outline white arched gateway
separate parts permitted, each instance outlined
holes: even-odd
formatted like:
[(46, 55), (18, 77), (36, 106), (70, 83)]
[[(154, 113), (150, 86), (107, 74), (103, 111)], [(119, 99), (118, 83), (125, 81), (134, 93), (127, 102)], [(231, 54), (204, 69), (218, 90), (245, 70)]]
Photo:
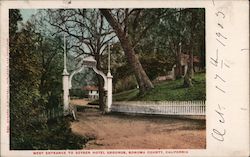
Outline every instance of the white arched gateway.
[(66, 61), (66, 49), (65, 36), (64, 39), (64, 68), (62, 76), (63, 76), (63, 95), (64, 113), (65, 115), (69, 113), (69, 99), (70, 101), (69, 94), (69, 89), (73, 88), (71, 82), (74, 75), (80, 72), (85, 68), (91, 68), (98, 74), (103, 77), (104, 81), (104, 87), (103, 87), (107, 97), (106, 102), (106, 106), (105, 108), (106, 112), (110, 112), (112, 103), (112, 78), (113, 78), (110, 72), (110, 51), (109, 54), (109, 67), (108, 71), (107, 76), (101, 71), (96, 68), (96, 64), (97, 64), (96, 60), (91, 56), (84, 58), (83, 59), (80, 63), (78, 67), (70, 74), (67, 72)]

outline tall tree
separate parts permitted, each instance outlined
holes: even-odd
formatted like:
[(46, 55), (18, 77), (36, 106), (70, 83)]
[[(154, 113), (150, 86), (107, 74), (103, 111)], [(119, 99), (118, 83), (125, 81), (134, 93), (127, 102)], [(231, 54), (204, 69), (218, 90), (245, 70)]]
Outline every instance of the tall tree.
[[(61, 117), (57, 119), (49, 120), (50, 116), (46, 116), (45, 112), (52, 97), (48, 97), (40, 93), (61, 93), (60, 83), (56, 83), (61, 81), (61, 76), (62, 68), (60, 69), (60, 63), (62, 63), (62, 57), (57, 55), (53, 57), (51, 55), (55, 52), (49, 52), (56, 46), (51, 44), (56, 42), (50, 38), (48, 40), (47, 36), (43, 36), (34, 26), (35, 23), (30, 22), (22, 23), (18, 30), (17, 23), (22, 20), (22, 18), (19, 10), (15, 9), (10, 9), (9, 14), (9, 27), (10, 37), (9, 44), (10, 50), (9, 54), (10, 84), (10, 149), (13, 150), (56, 149), (81, 149), (85, 140), (78, 136), (72, 134), (70, 128), (68, 119)], [(47, 72), (41, 92), (41, 80), (45, 70)], [(49, 64), (46, 69), (42, 63), (44, 61)], [(45, 37), (42, 42), (41, 39), (42, 37)], [(59, 105), (54, 103), (50, 103), (54, 105)]]
[[(22, 19), (20, 11), (15, 9), (11, 9), (9, 13), (10, 15), (10, 46), (9, 60), (10, 72), (10, 145), (10, 149), (20, 149), (29, 147), (30, 148), (32, 144), (32, 135), (41, 132), (45, 126), (45, 121), (41, 119), (41, 122), (36, 124), (34, 118), (43, 110), (45, 106), (43, 102), (40, 98), (39, 91), (39, 79), (41, 72), (41, 68), (37, 65), (39, 58), (35, 51), (35, 44), (34, 44), (37, 40), (37, 35), (28, 24), (17, 32), (17, 22), (21, 21)], [(36, 132), (32, 131), (35, 127), (38, 131)]]
[(197, 25), (196, 21), (197, 17), (197, 16), (196, 12), (197, 13), (194, 9), (190, 9), (191, 15), (190, 28), (191, 38), (190, 38), (188, 54), (189, 56), (187, 72), (185, 76), (184, 77), (184, 85), (185, 87), (189, 87), (193, 86), (192, 80), (194, 75), (193, 60), (193, 54), (195, 50), (196, 46), (196, 44), (197, 34), (194, 33)]
[(140, 93), (143, 94), (147, 91), (155, 87), (153, 85), (152, 83), (148, 77), (141, 64), (138, 57), (135, 52), (128, 32), (129, 22), (128, 23), (129, 17), (129, 16), (132, 12), (131, 10), (129, 13), (129, 9), (124, 9), (124, 15), (125, 15), (124, 19), (123, 26), (120, 24), (119, 19), (115, 19), (115, 18), (112, 14), (110, 9), (100, 9), (101, 12), (105, 17), (109, 23), (115, 31), (117, 36), (126, 55), (128, 62), (131, 66), (133, 70), (137, 81), (139, 85)]
[[(154, 27), (147, 31), (146, 38), (141, 41), (145, 41), (140, 43), (141, 51), (148, 56), (152, 54), (156, 57), (160, 54), (164, 54), (167, 56), (164, 58), (168, 58), (175, 62), (176, 67), (175, 70), (175, 74), (176, 78), (182, 78), (183, 72), (184, 72), (181, 65), (182, 54), (187, 54), (190, 49), (189, 43), (194, 39), (191, 38), (191, 29), (192, 25), (191, 20), (191, 13), (189, 8), (174, 8), (172, 9), (166, 9), (170, 12), (168, 16), (162, 16), (159, 21), (157, 25), (154, 25)], [(195, 42), (191, 42), (195, 47), (193, 51), (194, 55), (199, 56), (201, 63), (201, 67), (204, 67), (205, 54), (204, 33), (204, 17), (205, 13), (204, 9), (195, 9), (192, 11), (197, 12), (196, 15), (195, 30), (193, 30), (192, 34), (197, 38)], [(150, 12), (155, 12), (156, 15), (158, 11), (150, 10), (149, 8)], [(150, 22), (150, 17), (146, 19)]]
[(30, 26), (35, 31), (37, 35), (37, 41), (34, 43), (35, 47), (35, 51), (39, 59), (37, 64), (41, 67), (41, 73), (39, 86), (39, 90), (42, 97), (46, 100), (48, 100), (48, 103), (47, 108), (50, 107), (54, 108), (58, 105), (61, 98), (61, 94), (62, 84), (61, 74), (63, 69), (63, 42), (60, 36), (56, 35), (53, 36), (50, 29), (47, 29), (48, 27), (44, 21), (42, 17), (41, 19), (38, 13), (37, 15), (33, 15), (27, 22)]
[[(49, 19), (45, 19), (55, 28), (57, 34), (61, 33), (65, 33), (68, 35), (69, 43), (68, 49), (72, 54), (76, 58), (90, 55), (94, 57), (97, 62), (97, 69), (103, 71), (103, 69), (101, 66), (102, 56), (105, 52), (105, 47), (106, 49), (108, 43), (114, 38), (113, 32), (107, 23), (104, 18), (97, 9), (77, 9), (61, 10), (63, 9), (57, 10), (51, 10), (50, 8), (47, 12)], [(102, 77), (98, 74), (99, 94), (99, 101), (100, 109), (104, 111), (104, 91), (103, 87), (104, 85), (104, 81)]]
[[(178, 9), (172, 8), (170, 9), (166, 9), (168, 14), (167, 16), (160, 16), (159, 22), (152, 27), (152, 28), (147, 31), (145, 36), (140, 44), (140, 48), (144, 55), (146, 56), (142, 58), (145, 58), (151, 56), (150, 60), (157, 59), (160, 65), (166, 67), (161, 69), (166, 71), (165, 73), (161, 73), (161, 75), (166, 75), (166, 72), (171, 71), (174, 64), (176, 65), (175, 74), (176, 78), (181, 78), (182, 74), (181, 59), (181, 54), (183, 50), (183, 46), (185, 42), (186, 25), (187, 25), (185, 17), (184, 17), (186, 9)], [(150, 10), (149, 11), (155, 14), (160, 11), (156, 9)], [(156, 21), (155, 18), (147, 18), (148, 21)], [(157, 71), (162, 71), (156, 70), (157, 75)], [(143, 67), (145, 67), (144, 65), (143, 63)]]

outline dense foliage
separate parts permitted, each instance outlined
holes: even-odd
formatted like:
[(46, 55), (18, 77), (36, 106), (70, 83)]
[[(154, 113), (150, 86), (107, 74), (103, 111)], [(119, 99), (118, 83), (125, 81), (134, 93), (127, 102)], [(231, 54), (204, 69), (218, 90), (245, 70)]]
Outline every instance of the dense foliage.
[[(129, 9), (128, 23), (128, 33), (134, 49), (144, 69), (151, 81), (155, 79), (159, 76), (166, 76), (172, 69), (174, 65), (177, 66), (181, 61), (180, 54), (189, 54), (190, 51), (194, 56), (198, 56), (200, 59), (200, 65), (204, 70), (205, 64), (205, 10), (201, 8), (197, 9), (181, 8), (173, 8), (171, 9)], [(130, 66), (126, 61), (120, 59), (124, 54), (119, 52), (123, 50), (119, 44), (115, 44), (115, 47), (111, 48), (112, 54), (112, 67), (114, 78), (115, 92), (119, 92), (125, 90), (133, 88), (136, 83), (136, 80), (130, 79), (134, 74)], [(183, 77), (179, 75), (183, 72), (179, 71), (176, 74), (176, 79)], [(191, 17), (195, 15), (196, 20), (194, 24)], [(127, 9), (112, 9), (120, 12)], [(126, 82), (126, 86), (123, 87), (120, 82)], [(196, 28), (193, 31), (192, 28)]]
[(13, 9), (10, 12), (10, 46), (9, 60), (10, 78), (10, 145), (10, 149), (30, 149), (28, 150), (37, 149), (74, 149), (81, 148), (86, 141), (71, 133), (69, 126), (69, 120), (62, 117), (53, 120), (48, 115), (42, 116), (41, 115), (51, 108), (60, 108), (61, 94), (61, 83), (62, 61), (62, 52), (60, 55), (60, 49), (54, 45), (56, 41), (58, 46), (60, 42), (58, 37), (53, 38), (45, 37), (35, 29), (35, 27), (29, 22), (21, 27), (17, 27), (22, 18), (19, 10)]

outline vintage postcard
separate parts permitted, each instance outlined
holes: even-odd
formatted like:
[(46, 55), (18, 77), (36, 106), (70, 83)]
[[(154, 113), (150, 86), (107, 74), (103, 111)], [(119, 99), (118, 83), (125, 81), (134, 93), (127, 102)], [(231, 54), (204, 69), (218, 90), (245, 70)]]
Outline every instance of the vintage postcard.
[(249, 157), (249, 2), (245, 0), (238, 1), (232, 0), (190, 0), (184, 1), (118, 0), (95, 1), (83, 0), (49, 0), (45, 1), (29, 0), (2, 0), (0, 4), (1, 70), (1, 156), (8, 157), (23, 156), (27, 157), (36, 156), (40, 157), (47, 156), (99, 156), (127, 156), (160, 157), (170, 156)]

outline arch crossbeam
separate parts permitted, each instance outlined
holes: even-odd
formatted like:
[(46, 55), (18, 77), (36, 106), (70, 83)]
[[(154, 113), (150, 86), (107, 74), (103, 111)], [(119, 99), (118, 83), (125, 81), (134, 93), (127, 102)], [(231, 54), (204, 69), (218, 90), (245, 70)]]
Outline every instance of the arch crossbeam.
[[(64, 88), (64, 91), (68, 90), (72, 88), (72, 79), (74, 75), (82, 71), (85, 67), (90, 68), (91, 68), (95, 71), (94, 72), (101, 76), (104, 80), (104, 90), (107, 95), (106, 106), (106, 112), (110, 112), (112, 101), (112, 78), (113, 78), (110, 72), (110, 70), (106, 76), (102, 71), (101, 71), (96, 68), (96, 64), (97, 64), (96, 60), (91, 56), (85, 58), (78, 64), (78, 68), (72, 72), (71, 73), (70, 75), (64, 75), (65, 78), (66, 76), (68, 81), (66, 84), (66, 81), (63, 82), (65, 87), (68, 86), (68, 88)], [(65, 106), (69, 106), (69, 102), (67, 100), (67, 104), (66, 101), (64, 104)], [(66, 111), (68, 107), (64, 107), (65, 109)], [(69, 91), (66, 92), (69, 93)]]
[(79, 68), (78, 68), (71, 73), (69, 79), (69, 89), (73, 88), (72, 87), (72, 84), (71, 84), (73, 76), (78, 73), (82, 71), (85, 67), (90, 68), (92, 68), (94, 71), (96, 73), (101, 76), (102, 76), (102, 77), (104, 80), (104, 90), (107, 91), (107, 76), (101, 71), (96, 68), (96, 60), (93, 60), (95, 59), (91, 56), (84, 58), (81, 62)]

